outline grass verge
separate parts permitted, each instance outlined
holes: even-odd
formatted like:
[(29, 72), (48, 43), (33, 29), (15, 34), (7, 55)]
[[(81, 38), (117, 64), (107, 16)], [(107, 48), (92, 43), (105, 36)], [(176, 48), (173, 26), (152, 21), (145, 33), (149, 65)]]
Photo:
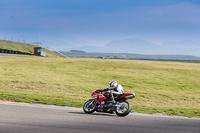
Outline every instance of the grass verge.
[(84, 103), (90, 98), (93, 91), (99, 88), (104, 88), (108, 87), (108, 82), (113, 79), (118, 81), (124, 88), (125, 92), (136, 92), (136, 98), (128, 101), (132, 104), (132, 111), (137, 112), (154, 114), (152, 113), (158, 113), (170, 115), (175, 115), (191, 117), (200, 117), (200, 64), (168, 62), (145, 61), (125, 60), (108, 60), (92, 59), (50, 58), (46, 58), (31, 56), (22, 56), (10, 57), (4, 56), (6, 57), (0, 57), (0, 99), (20, 102), (35, 103), (58, 105), (65, 106), (82, 107)]

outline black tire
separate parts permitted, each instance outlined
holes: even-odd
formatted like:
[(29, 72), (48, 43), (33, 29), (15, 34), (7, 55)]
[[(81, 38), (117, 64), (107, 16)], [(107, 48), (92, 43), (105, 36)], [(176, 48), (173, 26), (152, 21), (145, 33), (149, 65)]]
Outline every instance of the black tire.
[[(88, 101), (84, 104), (83, 109), (84, 112), (89, 114), (93, 113), (96, 109), (96, 102), (94, 100), (90, 100)], [(92, 101), (93, 103), (90, 105), (90, 104)]]
[(128, 115), (131, 111), (131, 104), (128, 102), (122, 102), (119, 104), (123, 104), (124, 107), (123, 108), (117, 107), (115, 111), (115, 113), (119, 116), (124, 116)]

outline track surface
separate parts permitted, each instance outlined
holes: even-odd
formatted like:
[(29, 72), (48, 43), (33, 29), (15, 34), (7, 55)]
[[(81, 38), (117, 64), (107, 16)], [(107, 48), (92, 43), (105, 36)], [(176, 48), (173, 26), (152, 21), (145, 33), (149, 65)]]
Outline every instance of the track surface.
[(106, 114), (102, 113), (86, 114), (81, 110), (73, 109), (59, 109), (36, 107), (32, 107), (20, 105), (4, 104), (0, 103), (0, 133), (103, 133), (163, 133), (200, 133), (200, 119), (173, 118), (165, 118), (161, 117), (145, 116), (129, 115), (126, 117), (119, 117), (114, 114)]

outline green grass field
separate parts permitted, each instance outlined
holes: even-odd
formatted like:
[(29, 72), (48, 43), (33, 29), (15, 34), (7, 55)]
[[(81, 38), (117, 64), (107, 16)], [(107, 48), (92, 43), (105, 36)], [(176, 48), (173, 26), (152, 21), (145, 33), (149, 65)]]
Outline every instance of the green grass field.
[(193, 117), (200, 117), (200, 64), (168, 62), (124, 60), (108, 60), (94, 59), (62, 58), (48, 58), (31, 56), (27, 56), (1, 57), (0, 53), (0, 100), (7, 100), (20, 102), (35, 103), (50, 104), (66, 106), (82, 107), (84, 103), (91, 97), (91, 93), (98, 88), (107, 88), (110, 81), (115, 80), (124, 87), (124, 92), (135, 92), (136, 98), (128, 101), (131, 103), (133, 112), (152, 113)]

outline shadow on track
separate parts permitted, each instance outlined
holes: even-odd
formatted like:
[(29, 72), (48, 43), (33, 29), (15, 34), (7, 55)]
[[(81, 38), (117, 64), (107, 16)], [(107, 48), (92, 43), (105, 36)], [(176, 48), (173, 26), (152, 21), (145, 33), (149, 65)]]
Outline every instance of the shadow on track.
[(109, 116), (116, 117), (115, 113), (111, 114), (112, 113), (102, 113), (104, 112), (100, 113), (99, 112), (97, 113), (87, 114), (83, 112), (69, 112), (67, 113), (78, 114), (87, 115), (91, 115), (104, 116)]

